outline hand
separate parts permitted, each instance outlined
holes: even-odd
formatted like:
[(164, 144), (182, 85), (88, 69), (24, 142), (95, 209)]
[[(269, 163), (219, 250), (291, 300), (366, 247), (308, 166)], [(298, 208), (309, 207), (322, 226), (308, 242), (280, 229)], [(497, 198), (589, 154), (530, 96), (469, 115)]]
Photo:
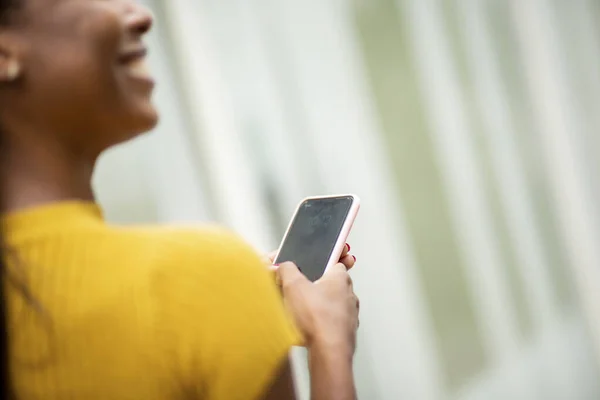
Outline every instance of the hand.
[[(340, 257), (339, 262), (345, 265), (347, 270), (349, 270), (353, 268), (356, 262), (356, 257), (349, 254), (350, 249), (350, 245), (346, 244), (342, 253)], [(277, 249), (267, 255), (269, 265), (273, 270), (277, 268), (272, 268), (275, 258), (277, 255)]]
[(346, 265), (339, 263), (328, 270), (320, 280), (315, 283), (310, 282), (293, 263), (282, 263), (277, 270), (278, 277), (281, 284), (284, 302), (294, 318), (297, 325), (304, 337), (306, 347), (320, 346), (325, 347), (334, 351), (345, 352), (350, 356), (354, 354), (356, 343), (356, 334), (359, 324), (358, 319), (360, 303), (353, 290), (352, 280), (347, 271)]

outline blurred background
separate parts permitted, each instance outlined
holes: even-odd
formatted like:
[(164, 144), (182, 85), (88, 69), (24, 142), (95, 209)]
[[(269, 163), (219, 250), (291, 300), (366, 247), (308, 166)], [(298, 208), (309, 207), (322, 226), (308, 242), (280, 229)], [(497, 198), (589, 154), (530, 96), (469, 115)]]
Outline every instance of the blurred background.
[[(353, 274), (362, 312), (355, 372), (360, 398), (393, 400), (564, 399), (600, 399), (600, 104), (600, 1), (586, 0), (144, 0), (156, 12), (156, 28), (149, 39), (152, 66), (159, 83), (155, 98), (163, 119), (155, 133), (110, 152), (103, 160), (96, 177), (96, 190), (110, 220), (120, 223), (200, 223), (217, 221), (237, 231), (263, 253), (276, 248), (297, 202), (307, 195), (353, 192), (362, 198), (363, 206), (350, 241), (359, 261)], [(299, 353), (297, 372), (303, 398), (307, 398), (307, 376)]]

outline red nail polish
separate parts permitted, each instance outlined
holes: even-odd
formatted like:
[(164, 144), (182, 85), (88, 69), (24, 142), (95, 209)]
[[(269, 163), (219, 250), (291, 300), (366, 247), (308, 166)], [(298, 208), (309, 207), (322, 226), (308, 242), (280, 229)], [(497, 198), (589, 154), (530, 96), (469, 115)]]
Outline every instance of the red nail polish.
[(356, 255), (355, 257), (353, 254), (352, 258), (353, 256), (355, 263), (357, 260)]
[(351, 247), (347, 242), (346, 244), (348, 253), (351, 249)]

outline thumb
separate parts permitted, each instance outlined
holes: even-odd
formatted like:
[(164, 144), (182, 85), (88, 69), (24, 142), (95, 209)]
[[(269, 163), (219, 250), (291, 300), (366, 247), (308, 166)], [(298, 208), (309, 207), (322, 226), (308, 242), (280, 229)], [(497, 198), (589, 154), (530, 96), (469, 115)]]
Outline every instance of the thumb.
[(349, 271), (343, 263), (337, 263), (329, 268), (325, 271), (324, 275), (329, 275), (333, 274), (346, 273)]
[(295, 264), (291, 262), (286, 262), (279, 265), (277, 272), (278, 281), (281, 286), (286, 286), (296, 281), (303, 280), (307, 279), (304, 276)]

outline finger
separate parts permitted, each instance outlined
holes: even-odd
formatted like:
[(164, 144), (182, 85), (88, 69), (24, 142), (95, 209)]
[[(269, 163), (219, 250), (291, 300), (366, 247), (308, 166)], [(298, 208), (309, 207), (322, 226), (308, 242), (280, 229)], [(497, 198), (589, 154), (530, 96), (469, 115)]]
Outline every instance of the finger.
[(351, 248), (351, 246), (350, 245), (346, 243), (343, 250), (341, 255), (340, 257), (340, 261), (345, 257), (347, 256)]
[(285, 288), (294, 282), (301, 280), (308, 280), (301, 272), (295, 264), (291, 262), (285, 262), (278, 266), (277, 271), (277, 276), (281, 286)]
[(353, 283), (352, 279), (349, 275), (345, 265), (341, 263), (338, 263), (331, 267), (326, 270), (324, 276), (319, 280), (329, 280), (340, 281), (340, 282), (344, 281), (352, 291)]
[(341, 274), (347, 274), (347, 270), (346, 266), (342, 263), (337, 263), (325, 271), (324, 276), (334, 275)]
[(356, 257), (352, 255), (347, 255), (341, 259), (340, 262), (345, 265), (346, 269), (349, 270), (353, 268), (356, 262)]
[(278, 251), (276, 250), (269, 253), (268, 253), (267, 257), (272, 264), (274, 262), (276, 257), (277, 257)]

